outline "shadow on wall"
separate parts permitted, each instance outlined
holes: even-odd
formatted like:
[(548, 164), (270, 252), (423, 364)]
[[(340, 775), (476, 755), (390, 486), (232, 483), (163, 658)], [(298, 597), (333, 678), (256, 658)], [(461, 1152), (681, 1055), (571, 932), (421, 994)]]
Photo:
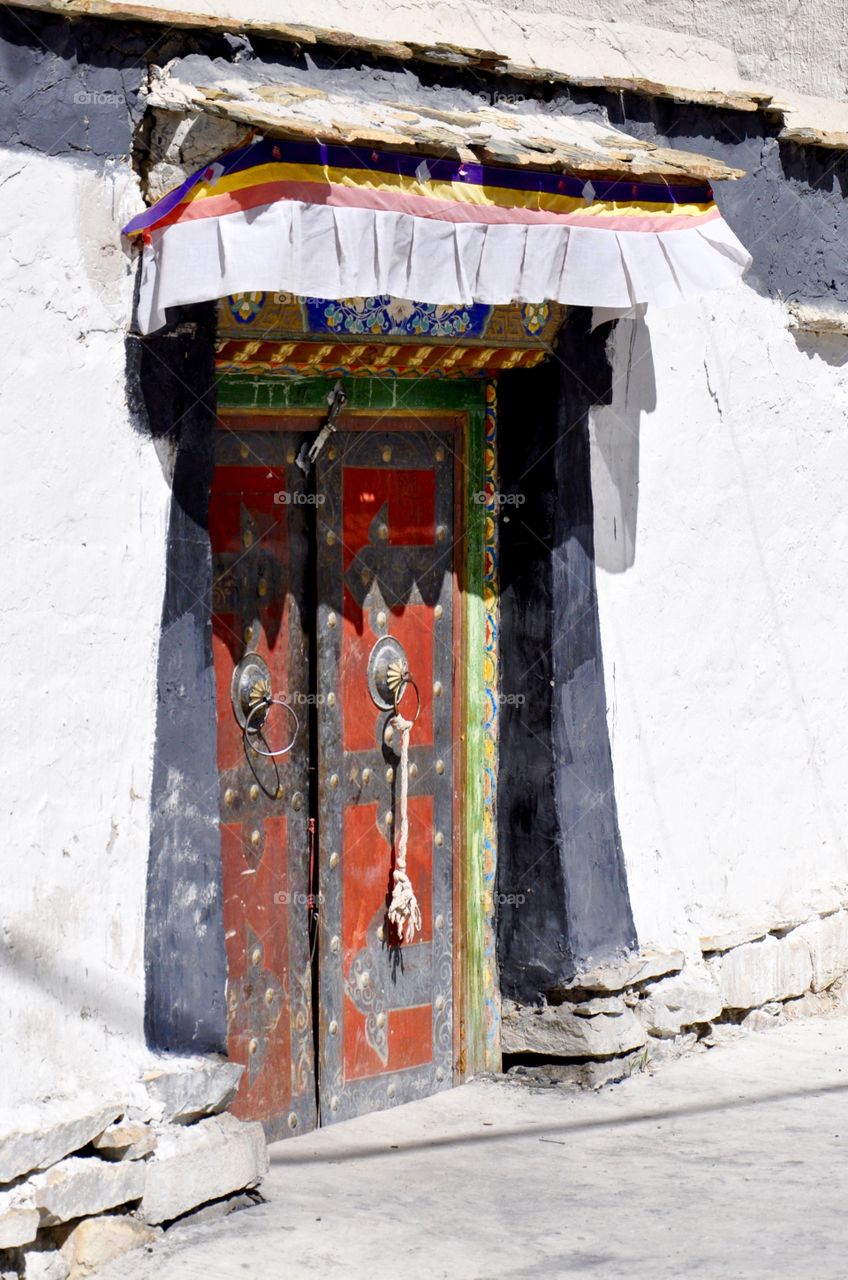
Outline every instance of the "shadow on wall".
[[(111, 1032), (137, 1037), (141, 1029), (136, 1008), (128, 1002), (116, 997), (116, 989), (106, 973), (95, 970), (83, 956), (79, 956), (76, 963), (51, 951), (35, 933), (6, 925), (0, 945), (0, 971), (4, 988), (23, 987), (44, 993), (61, 1006), (65, 1018), (77, 1017), (82, 1021), (94, 1020)], [(34, 1053), (41, 1052), (44, 1046), (39, 1044), (26, 1046)], [(2, 1084), (12, 1084), (7, 1078)]]
[(157, 668), (157, 715), (151, 798), (151, 829), (145, 925), (146, 1039), (152, 1049), (182, 1053), (226, 1051), (226, 961), (223, 926), (217, 761), (216, 702), (211, 629), (212, 564), (208, 528), (208, 500), (214, 465), (214, 435), (216, 420), (214, 349), (216, 322), (214, 303), (174, 311), (166, 329), (143, 339), (131, 334), (127, 341), (127, 394), (136, 430), (154, 442), (166, 476), (172, 468), (172, 497), (167, 544), (166, 577)]
[(841, 367), (848, 363), (848, 339), (845, 335), (794, 331), (793, 336), (798, 350), (810, 359), (819, 359), (833, 367)]
[(594, 505), (595, 566), (611, 573), (621, 573), (633, 566), (635, 560), (638, 504), (640, 433), (641, 415), (656, 408), (657, 396), (650, 333), (645, 319), (621, 320), (613, 327), (607, 342), (607, 355), (613, 370), (611, 403), (594, 408), (591, 413), (592, 488)]

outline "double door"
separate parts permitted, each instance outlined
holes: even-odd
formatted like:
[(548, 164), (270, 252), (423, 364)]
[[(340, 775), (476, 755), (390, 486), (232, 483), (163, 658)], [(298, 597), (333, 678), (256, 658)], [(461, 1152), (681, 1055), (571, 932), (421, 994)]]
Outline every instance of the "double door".
[[(281, 415), (221, 419), (209, 520), (213, 557), (213, 643), (218, 703), (218, 750), (230, 1057), (245, 1064), (235, 1114), (262, 1120), (272, 1139), (449, 1088), (454, 1074), (454, 901), (457, 834), (459, 627), (455, 495), (459, 434), (453, 417), (410, 420), (349, 415), (306, 473), (297, 463), (320, 421)], [(404, 817), (407, 871), (421, 910), (421, 929), (404, 940), (387, 918)], [(396, 711), (411, 721), (403, 803), (401, 737), (392, 695), (381, 681), (388, 657), (405, 677)]]

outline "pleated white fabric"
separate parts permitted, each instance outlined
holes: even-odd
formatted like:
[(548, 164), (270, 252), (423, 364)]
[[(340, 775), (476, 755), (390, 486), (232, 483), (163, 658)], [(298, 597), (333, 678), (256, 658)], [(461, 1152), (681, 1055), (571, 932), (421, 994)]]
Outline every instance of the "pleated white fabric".
[(642, 304), (667, 307), (737, 281), (750, 264), (751, 257), (721, 217), (682, 229), (653, 232), (603, 229), (579, 226), (454, 223), (407, 214), (283, 200), (252, 210), (176, 223), (153, 232), (143, 251), (137, 318), (140, 331), (147, 334), (163, 326), (167, 307), (210, 300), (241, 292), (283, 292), (328, 299), (387, 295), (427, 303), (451, 305), (549, 302), (623, 310)]

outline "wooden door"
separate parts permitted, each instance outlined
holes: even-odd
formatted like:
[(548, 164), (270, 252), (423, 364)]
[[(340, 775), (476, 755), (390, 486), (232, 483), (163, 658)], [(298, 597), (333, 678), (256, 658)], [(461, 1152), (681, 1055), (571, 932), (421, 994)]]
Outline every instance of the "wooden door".
[[(309, 740), (305, 711), (309, 683), (306, 596), (309, 555), (305, 482), (294, 461), (303, 436), (253, 428), (242, 419), (218, 431), (216, 466), (210, 505), (210, 533), (213, 555), (213, 645), (218, 705), (218, 753), (225, 926), (228, 966), (229, 1057), (246, 1065), (233, 1113), (263, 1122), (270, 1140), (312, 1127), (316, 1120), (309, 930)], [(291, 751), (276, 760), (248, 753), (233, 708), (230, 688), (235, 665), (250, 651), (267, 662), (274, 696), (287, 696), (301, 724)], [(270, 709), (262, 730), (268, 750), (276, 750), (290, 739), (295, 719), (279, 706)]]
[[(454, 437), (446, 422), (432, 430), (390, 429), (406, 425), (353, 419), (317, 460), (316, 490), (323, 502), (317, 509), (320, 900), (319, 959), (319, 1089), (321, 1122), (327, 1123), (427, 1095), (451, 1085), (453, 1072), (453, 931), (452, 916), (455, 776)], [(401, 946), (389, 931), (386, 918), (398, 825), (398, 752), (389, 714), (377, 708), (368, 693), (368, 658), (377, 639), (390, 634), (400, 642), (421, 696), (421, 710), (410, 740), (408, 869), (422, 910), (422, 933)]]

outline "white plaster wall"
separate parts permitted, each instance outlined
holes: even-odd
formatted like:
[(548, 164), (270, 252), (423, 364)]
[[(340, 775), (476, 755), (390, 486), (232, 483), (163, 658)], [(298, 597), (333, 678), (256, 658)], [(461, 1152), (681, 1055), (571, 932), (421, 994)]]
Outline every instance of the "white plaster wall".
[(744, 77), (804, 93), (843, 99), (848, 98), (848, 9), (842, 0), (741, 0), (735, 4), (725, 0), (568, 0), (567, 6), (562, 0), (496, 0), (503, 8), (530, 13), (557, 13), (580, 22), (614, 22), (629, 23), (714, 41), (734, 51)]
[(848, 889), (848, 789), (844, 783), (848, 748), (848, 514), (848, 344), (844, 340), (794, 339), (783, 307), (742, 285), (692, 305), (619, 324), (610, 341), (616, 379), (614, 405), (595, 412), (592, 429), (600, 617), (619, 816), (637, 927), (642, 945), (694, 944), (698, 936), (734, 924), (776, 924), (840, 902)]
[(0, 153), (0, 348), (3, 352), (0, 427), (0, 507), (4, 518), (0, 617), (0, 1099), (97, 1088), (132, 1078), (146, 1056), (143, 1046), (143, 921), (149, 829), (148, 818), (155, 707), (155, 667), (164, 578), (165, 530), (169, 491), (153, 446), (133, 431), (124, 394), (124, 337), (131, 299), (130, 267), (121, 250), (118, 228), (141, 203), (126, 165), (95, 169), (73, 160), (18, 151)]
[[(318, 10), (312, 0), (288, 0), (283, 10), (276, 0), (140, 0), (137, 7), (191, 14), (210, 26), (225, 19), (238, 31), (240, 23), (302, 23), (380, 39), (443, 40), (467, 47), (492, 48), (525, 62), (528, 57), (542, 66), (566, 66), (586, 74), (623, 75), (626, 71), (672, 85), (709, 85), (730, 89), (743, 77), (796, 92), (843, 100), (848, 98), (848, 9), (841, 0), (655, 0), (483, 0), (456, 5), (449, 0), (374, 0), (367, 6), (359, 0), (326, 0)], [(50, 7), (56, 0), (24, 0), (34, 8)], [(556, 25), (538, 20), (553, 15)]]

